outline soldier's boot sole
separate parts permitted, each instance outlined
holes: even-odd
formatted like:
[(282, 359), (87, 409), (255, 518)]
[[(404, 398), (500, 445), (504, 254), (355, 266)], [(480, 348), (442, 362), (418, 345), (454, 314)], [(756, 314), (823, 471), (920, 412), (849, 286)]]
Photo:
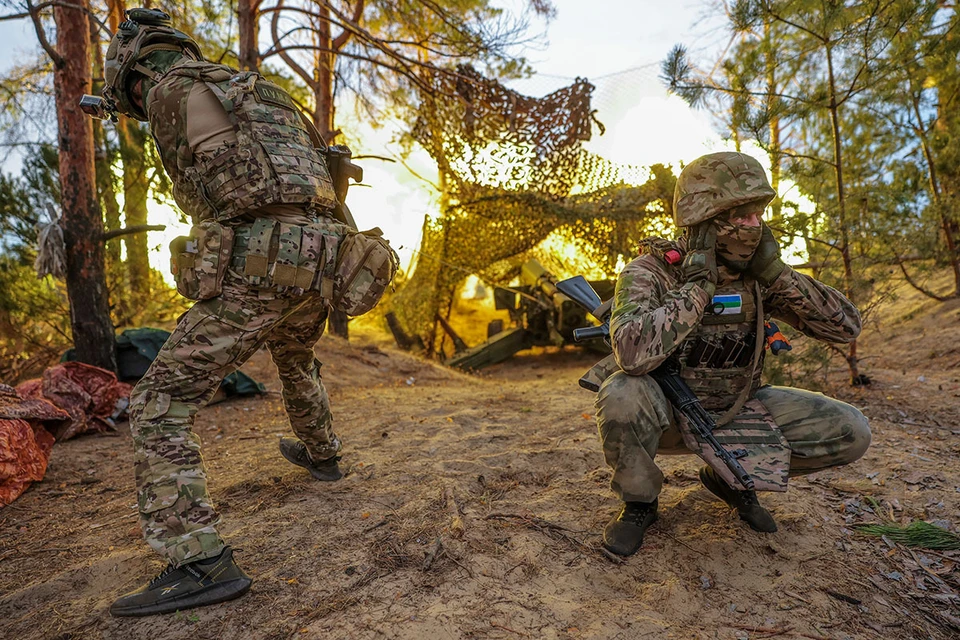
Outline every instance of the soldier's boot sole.
[(747, 523), (754, 531), (765, 533), (774, 533), (779, 529), (771, 513), (760, 505), (755, 491), (738, 491), (730, 487), (709, 467), (702, 467), (699, 472), (699, 479), (705, 488), (737, 511), (740, 519)]
[(340, 457), (336, 456), (324, 461), (316, 462), (311, 460), (306, 450), (306, 445), (298, 439), (285, 437), (280, 440), (279, 449), (284, 458), (295, 465), (300, 466), (308, 470), (314, 478), (320, 481), (330, 482), (340, 480), (343, 476), (338, 464)]
[(658, 516), (655, 510), (645, 516), (639, 524), (621, 521), (618, 515), (610, 520), (604, 529), (602, 543), (605, 549), (617, 555), (626, 557), (634, 554), (641, 548), (646, 530), (657, 521)]
[(116, 604), (110, 608), (111, 615), (119, 617), (137, 617), (170, 613), (229, 601), (240, 597), (247, 593), (253, 581), (247, 577), (238, 579), (214, 584), (191, 593), (182, 595), (147, 605), (133, 605), (125, 607)]

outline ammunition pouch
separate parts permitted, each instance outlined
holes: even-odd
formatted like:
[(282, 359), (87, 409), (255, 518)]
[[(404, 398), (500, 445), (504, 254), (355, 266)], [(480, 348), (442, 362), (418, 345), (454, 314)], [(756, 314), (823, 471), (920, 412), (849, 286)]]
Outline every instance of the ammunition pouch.
[(170, 243), (171, 259), (171, 271), (174, 277), (178, 292), (186, 298), (199, 301), (216, 297), (221, 294), (223, 280), (230, 261), (234, 238), (234, 230), (209, 219), (191, 228), (190, 235), (177, 237)]
[(322, 219), (306, 225), (285, 224), (271, 217), (261, 217), (250, 223), (237, 226), (231, 263), (233, 269), (247, 285), (256, 288), (269, 288), (281, 291), (303, 292), (313, 290), (319, 291), (324, 298), (332, 299), (334, 289), (334, 269), (341, 240), (345, 227), (329, 219)]
[(336, 263), (332, 304), (334, 308), (351, 316), (361, 315), (368, 312), (379, 302), (396, 273), (399, 266), (399, 259), (396, 253), (382, 236), (382, 232), (378, 227), (368, 231), (360, 232), (349, 230), (342, 241)]

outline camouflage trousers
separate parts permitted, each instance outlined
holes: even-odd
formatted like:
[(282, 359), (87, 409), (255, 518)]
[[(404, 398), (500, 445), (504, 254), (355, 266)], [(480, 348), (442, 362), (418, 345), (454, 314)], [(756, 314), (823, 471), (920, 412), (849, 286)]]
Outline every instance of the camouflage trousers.
[(143, 378), (131, 393), (130, 421), (135, 449), (135, 468), (141, 529), (148, 544), (171, 562), (177, 565), (218, 555), (225, 544), (216, 530), (221, 520), (208, 495), (200, 438), (192, 429), (195, 413), (213, 397), (223, 378), (241, 366), (261, 345), (266, 345), (279, 372), (284, 406), (294, 432), (306, 445), (313, 459), (324, 460), (336, 455), (342, 445), (332, 430), (332, 416), (313, 348), (323, 331), (328, 309), (317, 292), (295, 295), (248, 288), (234, 272), (228, 272), (221, 296), (197, 303), (179, 319), (178, 325)]
[[(598, 426), (605, 459), (613, 471), (611, 489), (624, 502), (651, 502), (660, 494), (664, 475), (654, 462), (655, 455), (693, 454), (684, 444), (673, 409), (654, 380), (648, 376), (630, 376), (618, 370), (601, 384), (596, 401)], [(869, 446), (871, 435), (867, 419), (853, 406), (818, 393), (786, 387), (763, 386), (753, 396), (763, 403), (781, 430), (791, 449), (791, 476), (803, 475), (827, 468), (848, 464), (860, 458)]]

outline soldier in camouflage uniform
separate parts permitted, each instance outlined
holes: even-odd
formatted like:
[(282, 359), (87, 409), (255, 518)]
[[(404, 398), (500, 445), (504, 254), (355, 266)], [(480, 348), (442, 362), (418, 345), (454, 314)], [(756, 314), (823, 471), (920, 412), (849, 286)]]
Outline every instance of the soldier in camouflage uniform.
[(278, 368), (285, 408), (297, 437), (280, 440), (281, 455), (325, 482), (341, 478), (337, 457), (342, 445), (332, 429), (332, 417), (313, 347), (323, 332), (330, 291), (324, 291), (345, 226), (330, 216), (335, 197), (318, 138), (286, 93), (254, 72), (240, 72), (204, 60), (195, 41), (172, 27), (169, 16), (156, 10), (132, 9), (113, 40), (107, 54), (104, 97), (121, 113), (149, 123), (178, 204), (205, 232), (184, 242), (184, 257), (198, 254), (196, 244), (223, 243), (197, 263), (179, 263), (180, 277), (212, 270), (212, 278), (200, 282), (201, 300), (185, 314), (132, 395), (130, 412), (141, 528), (148, 544), (170, 562), (166, 570), (144, 587), (117, 600), (110, 609), (115, 616), (137, 616), (169, 612), (233, 599), (246, 593), (252, 581), (234, 562), (232, 551), (218, 533), (221, 520), (208, 495), (200, 438), (192, 430), (195, 414), (213, 396), (222, 380), (265, 344)]
[[(677, 414), (648, 373), (670, 357), (681, 363), (681, 375), (709, 412), (733, 412), (731, 426), (763, 414), (785, 437), (791, 477), (850, 463), (862, 457), (870, 442), (869, 424), (861, 412), (848, 404), (806, 390), (760, 385), (763, 351), (756, 339), (757, 315), (781, 319), (808, 336), (831, 343), (845, 343), (857, 338), (861, 328), (860, 316), (854, 305), (839, 292), (783, 264), (778, 243), (760, 217), (775, 195), (759, 162), (745, 154), (724, 152), (705, 155), (686, 166), (677, 181), (674, 203), (674, 222), (686, 233), (675, 242), (653, 238), (641, 243), (643, 253), (627, 265), (618, 279), (610, 322), (611, 341), (618, 370), (601, 383), (596, 401), (598, 426), (605, 459), (613, 471), (611, 488), (624, 505), (603, 531), (605, 548), (624, 557), (640, 549), (645, 531), (655, 520), (663, 476), (654, 461), (654, 455), (691, 453), (682, 436)], [(776, 532), (774, 517), (759, 504), (755, 491), (735, 490), (708, 465), (699, 474), (706, 488), (730, 505), (755, 531)]]

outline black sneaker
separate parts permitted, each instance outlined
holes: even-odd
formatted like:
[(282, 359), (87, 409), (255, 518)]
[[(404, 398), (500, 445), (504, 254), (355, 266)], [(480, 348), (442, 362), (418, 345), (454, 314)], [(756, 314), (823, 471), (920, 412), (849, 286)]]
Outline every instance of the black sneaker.
[(311, 457), (304, 443), (300, 439), (286, 437), (282, 437), (279, 444), (280, 452), (287, 460), (296, 465), (306, 468), (315, 479), (322, 481), (335, 481), (341, 479), (343, 475), (338, 464), (341, 456), (334, 456), (326, 460), (315, 462)]
[(741, 491), (732, 488), (710, 467), (706, 466), (700, 469), (699, 478), (705, 488), (725, 502), (731, 507), (736, 509), (740, 518), (748, 524), (755, 532), (774, 533), (779, 529), (773, 517), (759, 502), (756, 492), (751, 490)]
[(223, 602), (240, 597), (249, 590), (252, 580), (234, 563), (232, 547), (227, 546), (218, 556), (176, 567), (171, 564), (147, 585), (116, 600), (110, 607), (110, 614), (120, 617), (143, 616), (167, 613)]
[(630, 556), (637, 552), (641, 547), (646, 529), (657, 520), (658, 500), (651, 503), (637, 502), (625, 502), (619, 515), (613, 518), (606, 526), (603, 533), (603, 546), (609, 551), (621, 556)]

